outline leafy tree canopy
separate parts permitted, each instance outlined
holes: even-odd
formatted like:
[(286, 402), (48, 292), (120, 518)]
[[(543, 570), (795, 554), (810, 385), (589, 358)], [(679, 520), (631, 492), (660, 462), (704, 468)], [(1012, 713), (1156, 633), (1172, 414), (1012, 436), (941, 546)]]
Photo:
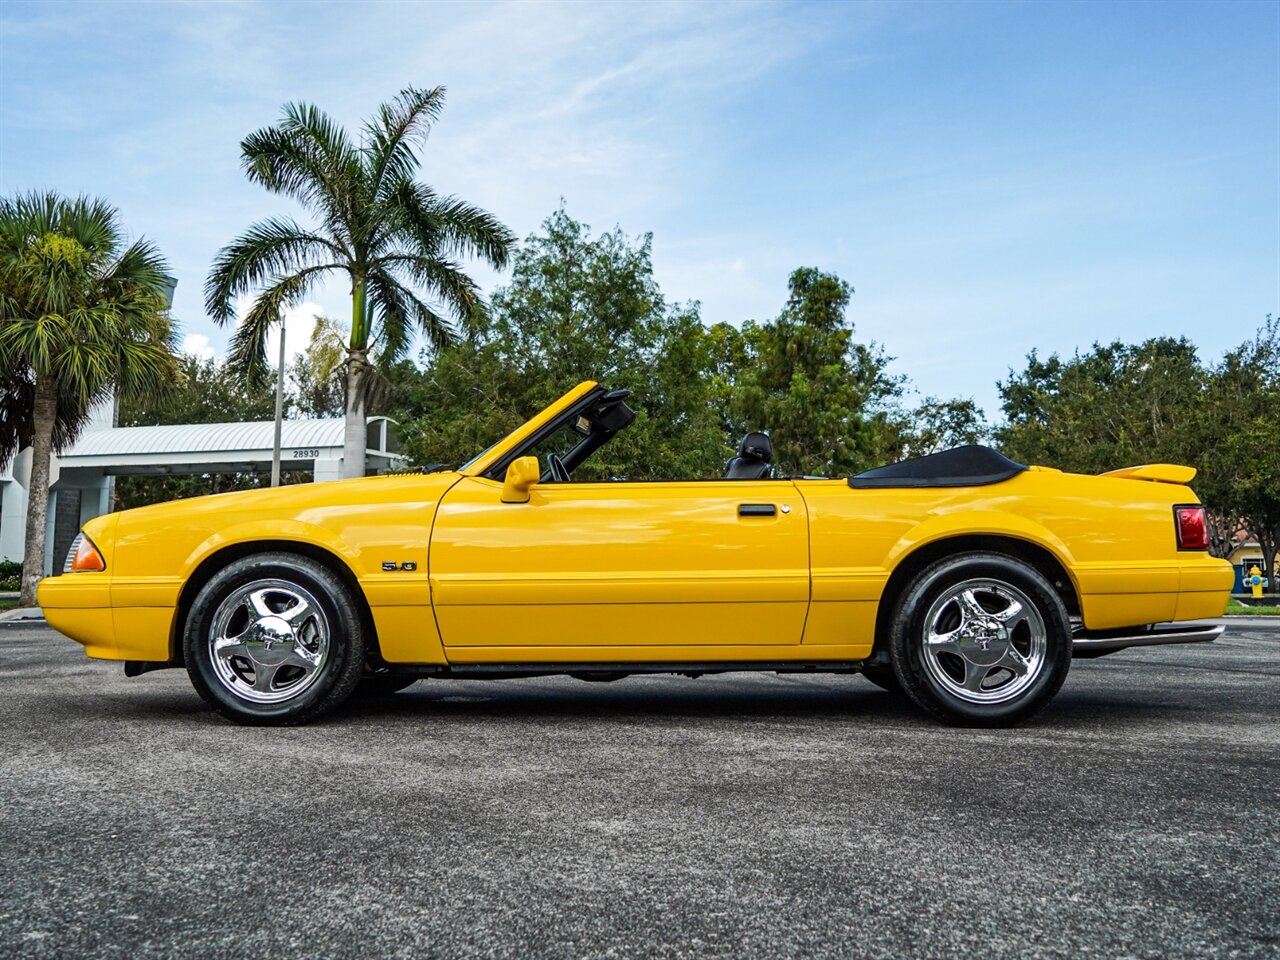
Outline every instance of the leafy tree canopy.
[(409, 454), (425, 462), (460, 462), (470, 458), (581, 380), (591, 379), (636, 392), (638, 420), (585, 465), (583, 476), (652, 479), (718, 475), (728, 454), (707, 376), (713, 342), (699, 320), (696, 304), (667, 304), (653, 276), (650, 235), (633, 240), (618, 229), (593, 237), (588, 226), (572, 219), (561, 207), (517, 253), (511, 283), (494, 294), (489, 314), (474, 316), (471, 338), (431, 357), (420, 379), (402, 367), (387, 374), (399, 387), (398, 410)]
[(167, 313), (167, 265), (155, 247), (143, 239), (128, 245), (117, 211), (103, 200), (85, 198), (67, 199), (55, 193), (33, 193), (0, 200), (0, 369), (6, 398), (3, 433), (31, 443), (32, 455), (20, 604), (33, 605), (44, 562), (50, 463), (55, 444), (72, 440), (92, 404), (113, 389), (124, 395), (161, 395), (174, 381), (174, 330)]
[(742, 329), (741, 365), (732, 392), (732, 408), (740, 424), (750, 429), (768, 429), (773, 437), (776, 467), (785, 474), (845, 475), (874, 465), (884, 454), (885, 427), (890, 403), (901, 394), (903, 379), (887, 373), (890, 359), (876, 345), (858, 343), (845, 314), (853, 289), (838, 277), (812, 268), (801, 268), (791, 273), (789, 300), (777, 320), (761, 324), (749, 322)]

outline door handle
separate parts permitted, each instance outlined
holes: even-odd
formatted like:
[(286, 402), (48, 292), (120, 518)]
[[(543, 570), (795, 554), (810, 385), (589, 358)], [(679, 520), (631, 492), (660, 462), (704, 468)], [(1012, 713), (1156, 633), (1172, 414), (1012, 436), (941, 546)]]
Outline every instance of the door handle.
[(738, 508), (738, 514), (745, 517), (756, 516), (776, 516), (776, 508), (774, 504), (740, 504)]

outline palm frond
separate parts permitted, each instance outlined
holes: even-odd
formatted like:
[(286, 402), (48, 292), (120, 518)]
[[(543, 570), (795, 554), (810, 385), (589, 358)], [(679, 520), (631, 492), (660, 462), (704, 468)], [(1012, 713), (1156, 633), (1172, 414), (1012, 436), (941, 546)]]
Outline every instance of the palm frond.
[(0, 328), (0, 351), (14, 363), (23, 363), (39, 373), (51, 370), (56, 363), (59, 350), (65, 344), (76, 342), (75, 326), (67, 317), (53, 312), (35, 316), (6, 318), (7, 322)]
[(78, 309), (65, 319), (71, 331), (70, 335), (59, 340), (50, 352), (47, 366), (36, 368), (39, 373), (53, 376), (56, 381), (75, 395), (88, 399), (101, 393), (106, 386), (118, 381), (121, 372), (118, 367), (116, 354), (121, 326), (114, 304), (98, 303)]
[(406, 237), (424, 249), (446, 256), (474, 257), (485, 261), (496, 269), (505, 268), (516, 240), (515, 235), (492, 214), (452, 196), (441, 197), (424, 185), (402, 179), (390, 194), (388, 206), (392, 212), (391, 222), (401, 227)]
[[(439, 350), (457, 341), (460, 327), (432, 308), (411, 289), (385, 270), (376, 270), (370, 274), (369, 287), (371, 299), (377, 306), (380, 321), (379, 340), (383, 356), (390, 362), (401, 357), (410, 342), (413, 328), (421, 332), (433, 349)], [(467, 314), (459, 313), (459, 319), (466, 320)], [(480, 300), (476, 291), (474, 300)]]
[(328, 381), (337, 374), (347, 353), (348, 332), (335, 320), (326, 316), (317, 316), (305, 358), (312, 376), (319, 382)]
[(105, 267), (99, 281), (101, 289), (116, 297), (126, 297), (132, 302), (144, 305), (151, 311), (155, 313), (157, 301), (162, 307), (170, 279), (167, 273), (167, 263), (155, 245), (144, 239), (139, 239), (129, 246), (120, 256)]
[[(289, 196), (319, 213), (328, 229), (349, 244), (358, 238), (356, 221), (363, 173), (358, 156), (337, 124), (312, 106), (290, 104), (286, 106), (284, 118), (278, 126), (264, 128), (246, 137), (241, 143), (242, 165), (249, 179), (272, 191)], [(314, 122), (315, 129), (307, 127), (308, 122)]]
[(127, 340), (120, 344), (117, 355), (120, 373), (119, 382), (122, 392), (134, 395), (157, 396), (167, 393), (181, 378), (182, 374), (177, 360), (168, 343), (161, 340), (147, 338), (136, 340)]
[(295, 305), (303, 299), (320, 273), (332, 267), (325, 265), (301, 270), (287, 277), (275, 279), (258, 297), (231, 337), (230, 348), (227, 361), (231, 368), (251, 385), (257, 386), (262, 383), (269, 368), (265, 348), (266, 339), (271, 327), (279, 322), (285, 309)]
[(31, 192), (0, 200), (0, 257), (7, 263), (22, 255), (34, 240), (40, 236), (56, 232), (60, 210), (66, 205), (65, 199), (52, 192)]
[(235, 317), (235, 298), (276, 277), (307, 268), (331, 270), (344, 269), (351, 258), (351, 253), (333, 240), (305, 230), (290, 218), (271, 218), (255, 225), (218, 253), (205, 285), (205, 307), (210, 316), (219, 324), (224, 324)]
[(441, 300), (448, 311), (462, 324), (470, 323), (477, 311), (484, 312), (487, 308), (477, 284), (463, 271), (458, 263), (438, 257), (401, 254), (381, 258), (378, 263), (380, 268), (387, 271), (400, 271), (408, 275), (416, 286), (425, 290)]
[(59, 234), (74, 240), (93, 254), (109, 257), (114, 255), (120, 244), (123, 232), (119, 222), (119, 212), (102, 199), (80, 196), (71, 201), (59, 217)]
[(415, 141), (425, 140), (431, 125), (439, 116), (445, 104), (445, 87), (439, 86), (429, 89), (407, 87), (391, 102), (380, 105), (377, 122), (367, 121), (364, 128), (369, 141), (366, 147), (370, 175), (371, 197), (376, 198), (382, 193), (383, 183), (411, 178), (418, 165), (418, 159), (413, 147)]

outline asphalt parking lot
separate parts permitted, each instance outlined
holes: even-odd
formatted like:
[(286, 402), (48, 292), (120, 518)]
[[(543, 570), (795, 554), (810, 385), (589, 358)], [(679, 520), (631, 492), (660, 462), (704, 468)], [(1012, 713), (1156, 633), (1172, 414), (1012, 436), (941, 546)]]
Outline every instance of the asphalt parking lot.
[(708, 678), (633, 678), (607, 685), (560, 679), (487, 682), (422, 681), (394, 698), (348, 706), (336, 717), (304, 729), (245, 729), (226, 723), (204, 707), (180, 670), (125, 680), (120, 666), (92, 661), (42, 624), (0, 624), (0, 955), (30, 957), (928, 957), (1276, 957), (1280, 946), (1280, 629), (1236, 624), (1214, 645), (1137, 650), (1075, 664), (1062, 694), (1040, 718), (1018, 730), (985, 732), (940, 728), (860, 678), (733, 675)]

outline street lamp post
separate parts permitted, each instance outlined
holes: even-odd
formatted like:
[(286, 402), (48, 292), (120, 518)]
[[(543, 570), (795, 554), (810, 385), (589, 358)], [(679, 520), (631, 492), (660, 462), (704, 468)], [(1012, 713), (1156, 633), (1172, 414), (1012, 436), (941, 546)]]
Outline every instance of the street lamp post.
[(281, 451), (284, 379), (285, 357), (285, 327), (281, 316), (278, 322), (280, 338), (279, 361), (277, 375), (275, 406), (274, 438), (271, 483), (272, 488), (280, 486), (281, 472)]

